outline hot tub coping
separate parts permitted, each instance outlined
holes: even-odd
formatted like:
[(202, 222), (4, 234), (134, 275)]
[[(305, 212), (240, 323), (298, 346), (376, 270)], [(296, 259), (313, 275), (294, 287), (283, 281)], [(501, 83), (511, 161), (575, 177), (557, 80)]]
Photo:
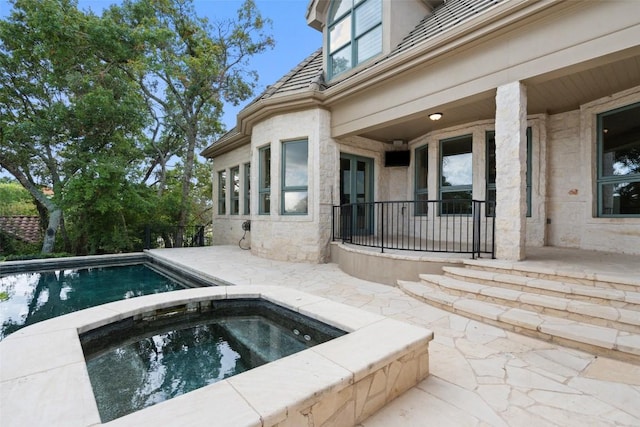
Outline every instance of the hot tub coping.
[(429, 330), (288, 288), (252, 285), (198, 288), (181, 290), (134, 298), (102, 305), (41, 322), (17, 331), (0, 342), (0, 401), (3, 407), (3, 426), (17, 425), (47, 425), (92, 426), (101, 424), (80, 343), (79, 334), (125, 318), (183, 304), (195, 304), (209, 300), (244, 298), (261, 298), (346, 331), (346, 335), (104, 424), (110, 426), (165, 424), (167, 420), (184, 425), (209, 425), (214, 418), (217, 425), (241, 426), (300, 425), (313, 421), (314, 425), (353, 425), (363, 420), (403, 392), (412, 387), (428, 375), (428, 345), (434, 334)]

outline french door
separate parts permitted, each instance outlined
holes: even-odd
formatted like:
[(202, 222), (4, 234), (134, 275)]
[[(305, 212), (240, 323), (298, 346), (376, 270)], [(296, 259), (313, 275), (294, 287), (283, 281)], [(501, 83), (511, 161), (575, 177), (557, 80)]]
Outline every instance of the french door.
[[(343, 230), (352, 235), (365, 235), (372, 234), (373, 230), (374, 213), (373, 196), (373, 159), (343, 153), (340, 157), (340, 203), (343, 207), (342, 210), (342, 224)], [(350, 205), (350, 207), (343, 206), (345, 205)]]

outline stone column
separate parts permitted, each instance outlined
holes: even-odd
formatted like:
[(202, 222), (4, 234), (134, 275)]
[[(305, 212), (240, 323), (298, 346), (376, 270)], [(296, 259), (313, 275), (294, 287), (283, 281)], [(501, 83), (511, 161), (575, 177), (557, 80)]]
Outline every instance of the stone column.
[(520, 82), (514, 82), (498, 87), (496, 98), (496, 128), (495, 132), (496, 150), (496, 214), (495, 233), (496, 257), (500, 259), (517, 261), (525, 258), (526, 215), (526, 144), (527, 106), (526, 87)]

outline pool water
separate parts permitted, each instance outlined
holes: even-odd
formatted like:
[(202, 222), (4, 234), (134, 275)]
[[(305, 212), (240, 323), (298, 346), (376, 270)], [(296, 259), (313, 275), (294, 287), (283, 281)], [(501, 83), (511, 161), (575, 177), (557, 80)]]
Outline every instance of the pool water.
[(110, 302), (138, 296), (181, 289), (185, 287), (142, 264), (135, 265), (81, 268), (39, 272), (33, 272), (14, 274), (0, 278), (0, 315), (0, 340), (12, 333), (28, 325), (82, 309)]
[(178, 311), (148, 320), (130, 318), (80, 335), (89, 375), (102, 422), (106, 422), (189, 392), (305, 349), (343, 334), (344, 332), (261, 300), (214, 301), (211, 307), (198, 313)]

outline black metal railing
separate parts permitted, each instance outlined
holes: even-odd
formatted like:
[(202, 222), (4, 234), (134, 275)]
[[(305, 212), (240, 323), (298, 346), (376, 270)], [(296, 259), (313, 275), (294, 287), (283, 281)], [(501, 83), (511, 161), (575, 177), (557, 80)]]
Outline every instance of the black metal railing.
[(356, 245), (380, 248), (383, 253), (385, 249), (431, 252), (469, 253), (474, 259), (482, 254), (489, 254), (494, 258), (495, 201), (455, 200), (401, 201), (375, 202), (347, 204), (333, 207), (332, 230), (332, 240)]
[(147, 225), (145, 228), (144, 249), (163, 248), (190, 247), (198, 247), (207, 245), (206, 227), (202, 225), (188, 226), (183, 227), (163, 225)]

